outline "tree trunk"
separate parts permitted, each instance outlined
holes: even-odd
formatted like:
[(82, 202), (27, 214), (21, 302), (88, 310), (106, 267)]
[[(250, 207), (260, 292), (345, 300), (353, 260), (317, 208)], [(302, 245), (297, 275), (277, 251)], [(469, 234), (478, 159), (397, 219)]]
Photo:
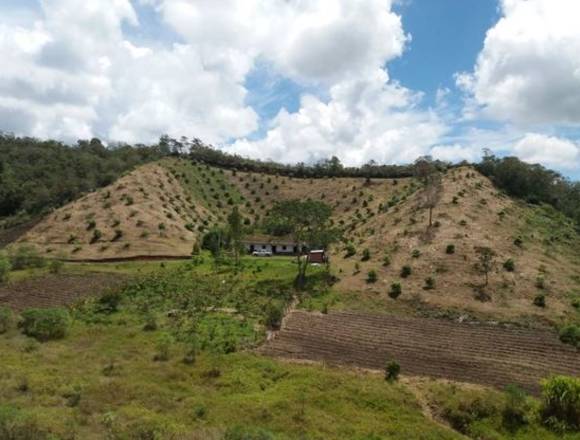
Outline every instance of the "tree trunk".
[(432, 216), (433, 208), (431, 205), (429, 208), (429, 227), (432, 227)]

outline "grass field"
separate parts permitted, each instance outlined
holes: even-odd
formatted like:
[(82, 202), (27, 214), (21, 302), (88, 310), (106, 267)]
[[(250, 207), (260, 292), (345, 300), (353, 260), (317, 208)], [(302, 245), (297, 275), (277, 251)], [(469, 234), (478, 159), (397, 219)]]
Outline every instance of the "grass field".
[[(290, 258), (243, 259), (241, 272), (229, 266), (215, 266), (207, 255), (192, 261), (136, 262), (102, 264), (66, 263), (62, 276), (100, 274), (128, 277), (128, 284), (100, 298), (88, 298), (69, 308), (73, 321), (66, 338), (42, 343), (23, 335), (14, 324), (0, 338), (0, 438), (24, 440), (83, 439), (257, 439), (350, 439), (367, 440), (390, 439), (460, 439), (463, 433), (475, 438), (567, 439), (579, 438), (572, 434), (557, 436), (541, 427), (535, 415), (539, 402), (530, 398), (530, 421), (513, 433), (504, 426), (501, 415), (507, 398), (500, 392), (428, 379), (403, 378), (399, 383), (388, 383), (381, 374), (283, 362), (256, 355), (254, 349), (265, 339), (267, 330), (293, 298), (294, 264)], [(327, 298), (323, 268), (313, 268), (305, 297)], [(14, 272), (13, 282), (46, 276), (45, 268)]]

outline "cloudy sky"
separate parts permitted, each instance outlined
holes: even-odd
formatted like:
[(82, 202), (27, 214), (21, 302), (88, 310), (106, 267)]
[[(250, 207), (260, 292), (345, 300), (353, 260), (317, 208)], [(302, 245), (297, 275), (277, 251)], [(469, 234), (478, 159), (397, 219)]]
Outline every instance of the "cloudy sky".
[(197, 137), (222, 148), (245, 155), (288, 162), (311, 161), (337, 154), (346, 164), (361, 164), (371, 160), (390, 163), (408, 162), (425, 153), (449, 161), (478, 159), (484, 147), (501, 155), (514, 154), (527, 161), (540, 163), (580, 179), (580, 0), (81, 0), (0, 0), (0, 131), (68, 141), (95, 136), (107, 141), (154, 142), (162, 135)]

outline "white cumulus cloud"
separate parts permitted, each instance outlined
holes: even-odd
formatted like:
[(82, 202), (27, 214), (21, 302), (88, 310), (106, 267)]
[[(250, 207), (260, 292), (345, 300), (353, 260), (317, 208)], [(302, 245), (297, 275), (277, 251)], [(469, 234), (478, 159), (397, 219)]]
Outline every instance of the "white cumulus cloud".
[(540, 163), (546, 165), (563, 169), (576, 170), (580, 167), (580, 144), (574, 142), (566, 139), (533, 133), (528, 133), (520, 140), (515, 145), (513, 150), (516, 155), (523, 160), (530, 163)]
[(469, 94), (468, 116), (476, 116), (480, 110), (484, 115), (522, 125), (537, 124), (580, 124), (580, 2), (571, 0), (501, 0), (502, 17), (487, 33), (483, 49), (479, 56), (473, 72), (457, 75), (457, 83)]

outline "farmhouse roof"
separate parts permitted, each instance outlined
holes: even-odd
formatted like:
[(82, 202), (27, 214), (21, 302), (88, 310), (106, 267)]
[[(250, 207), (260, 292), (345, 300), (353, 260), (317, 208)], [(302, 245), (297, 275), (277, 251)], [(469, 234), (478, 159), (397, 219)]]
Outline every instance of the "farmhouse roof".
[(282, 237), (269, 236), (269, 235), (257, 234), (245, 237), (242, 241), (242, 243), (247, 244), (256, 244), (285, 245), (296, 245), (295, 241), (290, 237), (286, 236)]

